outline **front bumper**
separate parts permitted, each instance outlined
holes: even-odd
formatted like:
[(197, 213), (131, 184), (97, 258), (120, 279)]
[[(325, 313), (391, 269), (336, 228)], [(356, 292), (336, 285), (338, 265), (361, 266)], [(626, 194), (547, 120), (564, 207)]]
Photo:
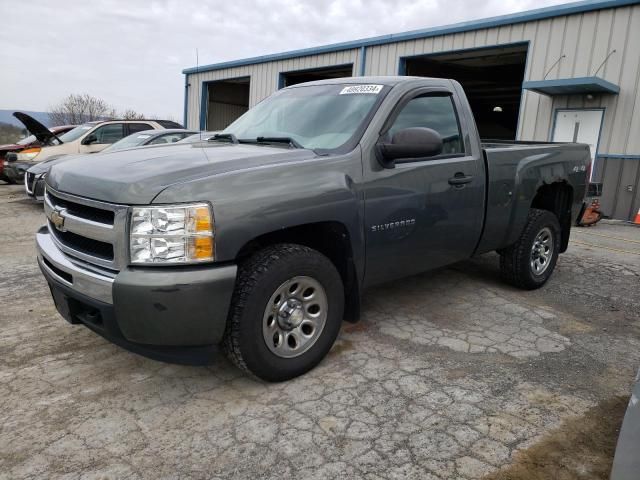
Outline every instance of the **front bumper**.
[(59, 250), (46, 227), (41, 227), (36, 236), (39, 265), (50, 287), (57, 311), (71, 323), (81, 323), (115, 343), (137, 353), (164, 361), (193, 364), (208, 363), (216, 345), (222, 340), (238, 268), (234, 265), (220, 266), (127, 268), (119, 272), (110, 273), (75, 260)]
[(33, 166), (33, 163), (12, 162), (8, 162), (4, 167), (4, 176), (14, 182), (17, 183), (23, 182), (24, 180), (26, 170)]

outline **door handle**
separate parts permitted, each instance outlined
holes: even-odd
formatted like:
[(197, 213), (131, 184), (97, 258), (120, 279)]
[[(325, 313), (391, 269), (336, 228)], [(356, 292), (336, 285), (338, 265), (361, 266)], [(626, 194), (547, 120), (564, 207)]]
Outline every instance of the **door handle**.
[(473, 180), (473, 176), (471, 175), (464, 175), (463, 173), (459, 172), (454, 175), (454, 177), (449, 178), (448, 182), (450, 185), (457, 186), (461, 186), (465, 184), (469, 183)]

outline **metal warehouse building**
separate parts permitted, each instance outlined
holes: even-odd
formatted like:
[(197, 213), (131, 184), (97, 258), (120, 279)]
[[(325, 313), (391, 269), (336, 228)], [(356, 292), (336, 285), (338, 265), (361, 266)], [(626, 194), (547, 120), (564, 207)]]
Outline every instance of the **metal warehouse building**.
[(590, 144), (595, 161), (593, 181), (603, 182), (602, 209), (605, 215), (619, 219), (631, 220), (640, 206), (640, 0), (589, 0), (520, 13), (433, 28), (185, 69), (185, 125), (189, 128), (216, 130), (224, 128), (241, 114), (277, 89), (305, 81), (350, 76), (377, 75), (409, 75), (454, 78), (465, 88), (482, 137), (542, 141), (576, 141)]

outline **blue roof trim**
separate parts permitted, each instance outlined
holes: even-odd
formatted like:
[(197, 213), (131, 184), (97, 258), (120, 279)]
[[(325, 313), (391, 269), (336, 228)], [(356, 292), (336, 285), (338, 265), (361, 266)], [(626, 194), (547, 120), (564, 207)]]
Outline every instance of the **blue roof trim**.
[(184, 69), (182, 73), (189, 74), (281, 60), (359, 48), (396, 42), (463, 32), (512, 24), (545, 19), (561, 16), (629, 5), (639, 4), (640, 0), (585, 0), (576, 2), (488, 18), (449, 25), (398, 33), (327, 45), (231, 61)]
[(546, 95), (561, 95), (584, 94), (592, 93), (599, 94), (605, 93), (610, 94), (619, 94), (620, 87), (599, 77), (580, 77), (578, 78), (556, 79), (523, 82), (522, 88)]

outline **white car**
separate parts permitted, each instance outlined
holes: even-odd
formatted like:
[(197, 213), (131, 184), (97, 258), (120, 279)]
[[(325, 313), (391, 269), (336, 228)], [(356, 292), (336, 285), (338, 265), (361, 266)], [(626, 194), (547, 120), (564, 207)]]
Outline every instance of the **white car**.
[[(120, 150), (152, 145), (169, 145), (177, 142), (190, 136), (196, 132), (183, 129), (168, 129), (158, 129), (141, 131), (124, 138), (102, 150), (98, 155), (102, 155)], [(46, 160), (34, 164), (25, 171), (25, 190), (27, 194), (39, 201), (44, 201), (44, 180), (50, 169), (54, 165), (75, 158), (81, 154), (75, 154), (71, 155), (58, 155), (50, 157)]]
[[(132, 134), (147, 130), (153, 130), (173, 128), (182, 128), (182, 126), (173, 121), (163, 120), (110, 120), (106, 121), (94, 121), (83, 124), (58, 137), (61, 143), (57, 145), (43, 147), (39, 150), (31, 148), (29, 153), (17, 155), (17, 162), (40, 162), (53, 157), (58, 157), (63, 155), (74, 154), (94, 153), (99, 152), (114, 143)], [(34, 133), (32, 128), (28, 128)]]

